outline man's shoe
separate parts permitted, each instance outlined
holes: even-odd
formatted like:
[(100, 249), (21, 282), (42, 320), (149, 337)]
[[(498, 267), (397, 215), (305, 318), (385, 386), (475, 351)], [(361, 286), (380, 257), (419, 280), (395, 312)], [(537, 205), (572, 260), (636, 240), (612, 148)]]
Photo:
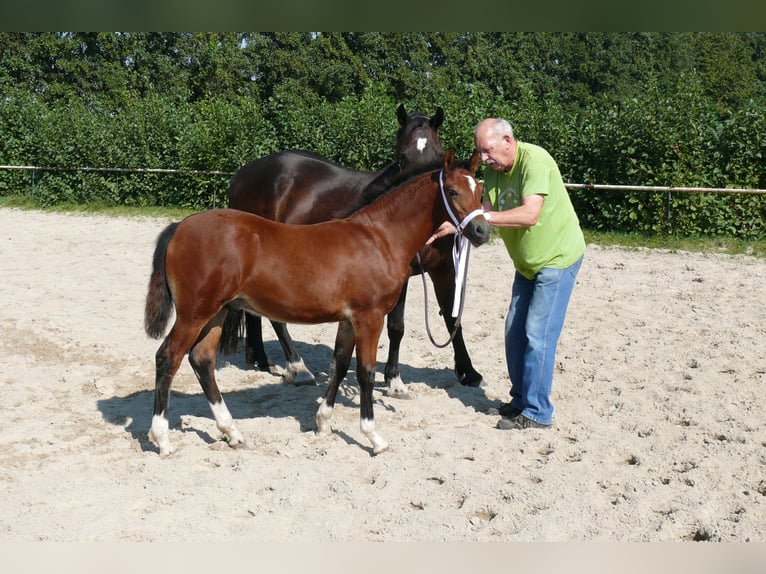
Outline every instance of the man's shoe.
[(496, 428), (502, 430), (515, 430), (521, 428), (519, 424), (516, 419), (519, 417), (514, 418), (502, 418), (496, 423)]
[(504, 430), (538, 429), (545, 429), (550, 428), (551, 425), (547, 425), (537, 422), (522, 415), (518, 415), (513, 418), (501, 418), (497, 423), (496, 428)]
[(524, 416), (520, 416), (517, 420), (520, 428), (525, 429), (531, 428), (538, 429), (545, 429), (549, 428), (552, 424), (545, 424), (537, 422)]
[(521, 415), (522, 411), (523, 410), (512, 407), (510, 403), (507, 403), (502, 405), (502, 406), (498, 408), (498, 412), (500, 415), (511, 419)]

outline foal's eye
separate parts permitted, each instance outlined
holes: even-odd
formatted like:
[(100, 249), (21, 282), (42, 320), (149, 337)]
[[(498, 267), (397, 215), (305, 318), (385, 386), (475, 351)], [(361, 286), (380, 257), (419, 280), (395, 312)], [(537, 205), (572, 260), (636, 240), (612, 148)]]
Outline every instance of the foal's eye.
[(452, 198), (458, 197), (459, 194), (458, 191), (453, 188), (449, 188), (448, 194), (449, 192), (450, 197), (454, 197)]

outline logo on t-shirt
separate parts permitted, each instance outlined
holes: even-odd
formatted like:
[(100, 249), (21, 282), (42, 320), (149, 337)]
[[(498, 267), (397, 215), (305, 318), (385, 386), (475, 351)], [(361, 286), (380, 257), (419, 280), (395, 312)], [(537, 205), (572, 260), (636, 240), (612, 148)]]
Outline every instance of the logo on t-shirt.
[(498, 210), (500, 211), (516, 207), (522, 204), (521, 194), (510, 184), (507, 187), (503, 188), (498, 198)]

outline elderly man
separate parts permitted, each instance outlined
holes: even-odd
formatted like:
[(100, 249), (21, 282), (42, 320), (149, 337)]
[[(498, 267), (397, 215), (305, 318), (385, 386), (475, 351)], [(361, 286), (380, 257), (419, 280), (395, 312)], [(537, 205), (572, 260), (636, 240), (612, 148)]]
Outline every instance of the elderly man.
[[(474, 132), (475, 146), (487, 168), (484, 181), (486, 218), (493, 226), (497, 227), (515, 267), (512, 296), (505, 324), (505, 349), (508, 372), (511, 381), (510, 402), (500, 407), (499, 412), (503, 417), (496, 426), (501, 429), (547, 428), (552, 424), (553, 406), (550, 400), (557, 344), (562, 330), (569, 301), (586, 248), (582, 230), (555, 161), (543, 147), (516, 140), (510, 123), (503, 119), (489, 118), (480, 122)], [(456, 231), (446, 223), (434, 235), (429, 241)]]

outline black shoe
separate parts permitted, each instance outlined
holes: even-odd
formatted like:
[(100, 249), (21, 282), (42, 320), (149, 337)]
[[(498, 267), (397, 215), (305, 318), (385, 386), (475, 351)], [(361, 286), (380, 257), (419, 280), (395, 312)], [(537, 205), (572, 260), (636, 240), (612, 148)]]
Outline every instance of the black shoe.
[(502, 405), (502, 406), (498, 408), (498, 413), (502, 416), (512, 419), (521, 415), (522, 411), (523, 410), (512, 407), (510, 403), (507, 403)]
[(537, 422), (524, 416), (520, 416), (517, 420), (520, 426), (520, 428), (525, 429), (531, 428), (538, 429), (545, 429), (549, 428), (552, 424), (545, 424)]
[(547, 425), (537, 422), (522, 415), (519, 415), (513, 418), (503, 418), (498, 421), (496, 428), (504, 430), (538, 429), (545, 429), (550, 428), (551, 425)]
[(496, 428), (502, 430), (515, 430), (521, 428), (517, 421), (518, 417), (514, 418), (502, 418), (496, 423)]

